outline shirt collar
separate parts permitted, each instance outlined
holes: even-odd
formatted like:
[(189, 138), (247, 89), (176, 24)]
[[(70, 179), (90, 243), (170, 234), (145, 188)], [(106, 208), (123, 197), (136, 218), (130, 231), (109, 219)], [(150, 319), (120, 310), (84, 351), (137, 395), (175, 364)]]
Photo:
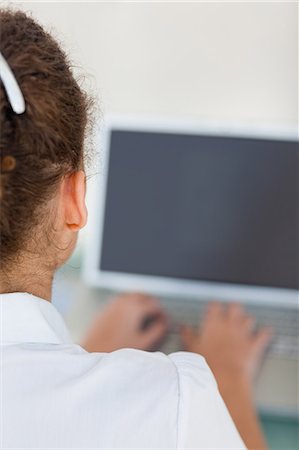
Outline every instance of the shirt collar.
[(53, 305), (48, 301), (32, 295), (28, 293), (10, 293), (8, 294), (0, 294), (0, 344), (33, 343), (68, 344), (72, 342), (64, 321)]

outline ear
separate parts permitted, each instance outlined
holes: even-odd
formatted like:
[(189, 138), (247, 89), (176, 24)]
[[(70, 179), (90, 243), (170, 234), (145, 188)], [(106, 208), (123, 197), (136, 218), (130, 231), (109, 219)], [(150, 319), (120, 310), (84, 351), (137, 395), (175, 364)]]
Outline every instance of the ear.
[(71, 231), (77, 232), (86, 225), (87, 219), (87, 210), (85, 201), (86, 187), (86, 179), (84, 171), (80, 170), (69, 175), (65, 177), (63, 181), (62, 190), (63, 204), (64, 214), (64, 223), (67, 228)]

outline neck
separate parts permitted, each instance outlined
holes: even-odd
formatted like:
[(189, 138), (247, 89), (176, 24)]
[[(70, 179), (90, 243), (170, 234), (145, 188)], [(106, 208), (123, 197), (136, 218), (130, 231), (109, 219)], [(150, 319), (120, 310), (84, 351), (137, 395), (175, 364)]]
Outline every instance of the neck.
[[(52, 291), (52, 284), (54, 275), (54, 271), (44, 267), (41, 264), (37, 265), (22, 264), (22, 267), (15, 266), (13, 270), (0, 269), (0, 294), (18, 292), (26, 292), (49, 301), (51, 301)], [(23, 270), (25, 266), (27, 270)]]

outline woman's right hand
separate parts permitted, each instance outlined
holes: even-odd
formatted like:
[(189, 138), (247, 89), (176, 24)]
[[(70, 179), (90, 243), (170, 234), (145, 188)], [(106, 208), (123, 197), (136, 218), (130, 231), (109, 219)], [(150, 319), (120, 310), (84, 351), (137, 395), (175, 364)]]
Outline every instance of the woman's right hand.
[(221, 395), (247, 448), (251, 450), (267, 450), (267, 444), (260, 425), (254, 403), (252, 389), (252, 382), (257, 372), (263, 355), (272, 335), (272, 331), (267, 328), (263, 328), (253, 333), (254, 319), (246, 313), (242, 305), (234, 304), (224, 306), (218, 303), (214, 303), (209, 306), (200, 329), (194, 330), (188, 327), (182, 327), (182, 337), (186, 350), (199, 353), (205, 357), (216, 378)]
[(232, 304), (225, 306), (219, 303), (211, 303), (208, 308), (205, 315), (200, 329), (196, 330), (189, 327), (182, 327), (181, 334), (186, 350), (201, 354), (205, 357), (216, 378), (220, 387), (235, 382), (236, 379), (251, 383), (255, 376), (260, 365), (263, 354), (271, 339), (272, 331), (267, 328), (263, 328), (258, 331), (252, 332), (255, 322), (254, 318), (246, 313), (244, 307), (239, 304)]

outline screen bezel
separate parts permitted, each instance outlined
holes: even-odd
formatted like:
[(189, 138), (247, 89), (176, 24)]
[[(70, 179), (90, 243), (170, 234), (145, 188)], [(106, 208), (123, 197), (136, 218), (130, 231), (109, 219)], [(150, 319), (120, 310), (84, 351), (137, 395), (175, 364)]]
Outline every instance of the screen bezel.
[(239, 301), (249, 303), (261, 303), (276, 306), (298, 308), (299, 290), (227, 283), (199, 281), (156, 276), (104, 271), (100, 269), (100, 261), (102, 245), (109, 162), (110, 144), (110, 138), (112, 130), (131, 131), (141, 131), (180, 134), (201, 134), (215, 136), (237, 137), (267, 139), (280, 139), (298, 142), (298, 134), (295, 128), (289, 127), (265, 126), (261, 127), (228, 123), (204, 122), (199, 123), (191, 121), (127, 117), (111, 116), (106, 118), (96, 137), (96, 145), (100, 150), (100, 168), (99, 173), (91, 178), (88, 190), (87, 202), (89, 207), (89, 222), (86, 232), (87, 242), (83, 267), (83, 276), (89, 286), (118, 291), (139, 291), (160, 296), (198, 300), (217, 299), (225, 301)]

